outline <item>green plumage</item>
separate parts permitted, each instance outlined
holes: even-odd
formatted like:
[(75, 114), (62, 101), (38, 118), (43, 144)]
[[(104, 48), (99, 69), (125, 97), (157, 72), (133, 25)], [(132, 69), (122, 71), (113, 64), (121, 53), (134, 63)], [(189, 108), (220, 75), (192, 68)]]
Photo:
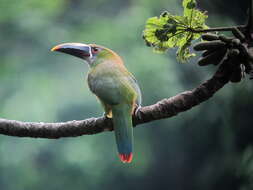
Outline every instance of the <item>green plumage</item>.
[(141, 101), (140, 90), (138, 85), (135, 79), (131, 73), (127, 71), (120, 57), (116, 54), (110, 50), (104, 49), (101, 55), (97, 55), (97, 57), (93, 64), (91, 65), (91, 69), (88, 75), (88, 83), (91, 90), (94, 94), (98, 97), (102, 104), (108, 117), (113, 117), (113, 121), (117, 145), (119, 154), (127, 155), (132, 154), (133, 148), (133, 133), (132, 118), (132, 114), (136, 106), (139, 106)]
[(105, 111), (106, 117), (112, 117), (113, 121), (117, 145), (120, 158), (124, 162), (131, 162), (132, 158), (133, 144), (133, 135), (132, 116), (133, 112), (141, 103), (141, 93), (135, 78), (133, 76), (125, 67), (121, 58), (116, 53), (109, 49), (104, 47), (93, 44), (69, 43), (65, 43), (54, 47), (51, 51), (57, 51), (69, 54), (78, 57), (87, 61), (90, 67), (90, 70), (88, 74), (88, 84), (90, 89), (99, 99)]

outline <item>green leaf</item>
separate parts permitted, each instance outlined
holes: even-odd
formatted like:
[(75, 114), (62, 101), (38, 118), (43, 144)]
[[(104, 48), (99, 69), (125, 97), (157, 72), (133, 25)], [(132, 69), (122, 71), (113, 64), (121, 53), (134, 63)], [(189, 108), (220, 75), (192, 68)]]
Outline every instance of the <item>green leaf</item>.
[(143, 32), (143, 37), (147, 45), (152, 47), (157, 52), (162, 53), (166, 52), (169, 48), (178, 48), (177, 55), (177, 59), (181, 62), (187, 62), (187, 60), (196, 55), (190, 52), (189, 47), (191, 45), (191, 41), (200, 38), (201, 34), (195, 31), (208, 28), (205, 24), (205, 20), (207, 19), (207, 15), (204, 13), (196, 9), (196, 0), (183, 0), (183, 4), (184, 12), (183, 16), (173, 15), (168, 12), (164, 12), (158, 17), (152, 17), (147, 20), (145, 29)]
[(193, 53), (191, 53), (189, 47), (191, 46), (191, 42), (193, 38), (193, 34), (189, 34), (189, 36), (188, 36), (184, 39), (185, 40), (180, 43), (182, 43), (181, 47), (180, 45), (177, 51), (177, 57), (178, 61), (183, 62), (187, 62), (189, 58), (193, 57), (196, 55)]
[(196, 6), (196, 1), (194, 0), (184, 0), (182, 4), (184, 9), (184, 16), (189, 17), (191, 16), (192, 11), (192, 9), (193, 11)]

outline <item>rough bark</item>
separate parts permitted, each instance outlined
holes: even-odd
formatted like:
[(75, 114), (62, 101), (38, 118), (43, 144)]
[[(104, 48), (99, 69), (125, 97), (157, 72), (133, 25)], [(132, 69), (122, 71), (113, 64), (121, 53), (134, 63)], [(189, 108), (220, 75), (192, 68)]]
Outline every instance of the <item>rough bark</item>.
[[(210, 98), (229, 81), (230, 75), (232, 73), (225, 68), (224, 64), (222, 64), (212, 78), (199, 85), (198, 87), (190, 91), (186, 91), (168, 99), (164, 99), (152, 105), (143, 107), (137, 110), (133, 116), (133, 120), (134, 126), (145, 123), (160, 119), (167, 118), (177, 115), (178, 113), (186, 111)], [(12, 136), (22, 137), (45, 138), (49, 138), (54, 139), (64, 137), (74, 137), (83, 135), (87, 135), (96, 134), (105, 131), (109, 131), (113, 130), (112, 120), (104, 117), (98, 118), (91, 118), (79, 121), (71, 121), (59, 123), (28, 122), (15, 121), (15, 120), (0, 119), (0, 134)]]

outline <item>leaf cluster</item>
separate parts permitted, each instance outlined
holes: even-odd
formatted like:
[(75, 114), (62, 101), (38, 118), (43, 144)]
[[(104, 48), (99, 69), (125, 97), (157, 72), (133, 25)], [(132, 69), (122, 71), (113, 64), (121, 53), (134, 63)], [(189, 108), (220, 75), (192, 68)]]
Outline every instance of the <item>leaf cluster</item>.
[(145, 29), (143, 32), (143, 37), (147, 45), (153, 47), (155, 51), (163, 53), (170, 48), (178, 47), (177, 54), (177, 59), (181, 62), (185, 62), (191, 57), (196, 55), (190, 52), (189, 47), (192, 41), (201, 37), (201, 33), (196, 31), (200, 30), (207, 29), (205, 22), (208, 16), (203, 12), (197, 9), (196, 8), (196, 0), (183, 0), (182, 6), (184, 10), (182, 16), (177, 15), (173, 15), (168, 12), (164, 12), (158, 17), (152, 17), (147, 20)]

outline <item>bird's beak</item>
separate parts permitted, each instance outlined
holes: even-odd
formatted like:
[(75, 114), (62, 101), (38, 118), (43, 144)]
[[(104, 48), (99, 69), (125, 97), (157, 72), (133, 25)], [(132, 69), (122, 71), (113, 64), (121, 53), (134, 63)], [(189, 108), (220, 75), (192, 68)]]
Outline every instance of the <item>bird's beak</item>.
[(85, 60), (92, 57), (91, 48), (89, 45), (80, 43), (65, 43), (56, 46), (51, 49), (51, 51), (56, 51), (61, 52), (75, 56)]

